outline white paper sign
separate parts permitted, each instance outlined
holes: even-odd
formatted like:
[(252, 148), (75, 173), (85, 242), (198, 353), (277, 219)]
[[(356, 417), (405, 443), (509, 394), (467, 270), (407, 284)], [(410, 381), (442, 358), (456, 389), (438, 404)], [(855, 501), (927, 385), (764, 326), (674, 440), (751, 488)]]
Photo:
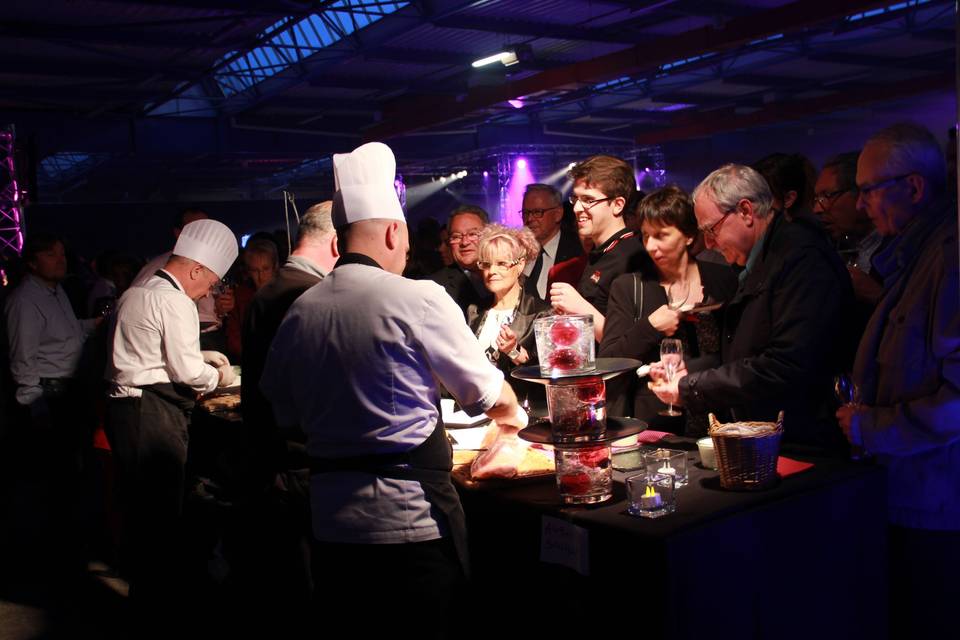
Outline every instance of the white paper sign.
[(542, 516), (541, 545), (541, 553), (540, 560), (544, 562), (562, 565), (572, 569), (585, 576), (589, 576), (589, 535), (588, 530), (563, 520), (549, 516)]

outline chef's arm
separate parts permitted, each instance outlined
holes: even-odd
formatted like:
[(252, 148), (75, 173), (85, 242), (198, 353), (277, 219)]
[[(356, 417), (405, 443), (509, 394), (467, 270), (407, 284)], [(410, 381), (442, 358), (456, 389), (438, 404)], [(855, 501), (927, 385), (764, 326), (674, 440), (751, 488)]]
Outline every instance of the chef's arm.
[(496, 402), (485, 413), (494, 420), (501, 426), (509, 426), (519, 430), (527, 426), (527, 414), (519, 405), (515, 394), (513, 390), (507, 382), (503, 381), (500, 394)]

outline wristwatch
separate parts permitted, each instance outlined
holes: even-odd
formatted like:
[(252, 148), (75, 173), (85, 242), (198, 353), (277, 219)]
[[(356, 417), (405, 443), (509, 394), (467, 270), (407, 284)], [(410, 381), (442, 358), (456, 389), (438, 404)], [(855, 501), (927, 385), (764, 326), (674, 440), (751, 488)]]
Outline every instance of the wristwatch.
[(521, 354), (519, 350), (515, 346), (507, 355), (511, 360), (515, 360), (520, 357)]

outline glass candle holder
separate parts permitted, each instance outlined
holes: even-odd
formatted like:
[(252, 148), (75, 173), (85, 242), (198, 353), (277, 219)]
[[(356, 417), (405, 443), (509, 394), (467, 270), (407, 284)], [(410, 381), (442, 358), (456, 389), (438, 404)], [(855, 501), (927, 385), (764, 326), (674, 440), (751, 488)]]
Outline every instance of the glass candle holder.
[(571, 448), (555, 448), (555, 458), (557, 482), (562, 502), (566, 504), (588, 504), (606, 501), (612, 497), (612, 470), (611, 449), (609, 445), (599, 445), (591, 447)]
[(577, 375), (588, 373), (596, 369), (595, 354), (595, 341), (592, 315), (555, 315), (534, 320), (534, 329), (541, 375), (552, 378)]
[(562, 443), (581, 442), (590, 441), (604, 435), (606, 430), (605, 384), (600, 376), (589, 377), (563, 381), (559, 380), (546, 386), (547, 405), (554, 441)]
[(676, 495), (675, 476), (667, 474), (649, 474), (643, 473), (627, 477), (625, 481), (629, 503), (628, 513), (635, 516), (647, 518), (658, 518), (676, 511)]
[(676, 479), (675, 486), (678, 489), (686, 485), (688, 481), (688, 475), (686, 461), (686, 452), (666, 449), (657, 449), (646, 454), (644, 461), (646, 471), (648, 475), (653, 474), (673, 475)]
[(716, 454), (713, 441), (711, 437), (705, 437), (697, 440), (697, 444), (701, 460), (701, 463), (704, 468), (715, 470), (718, 468)]

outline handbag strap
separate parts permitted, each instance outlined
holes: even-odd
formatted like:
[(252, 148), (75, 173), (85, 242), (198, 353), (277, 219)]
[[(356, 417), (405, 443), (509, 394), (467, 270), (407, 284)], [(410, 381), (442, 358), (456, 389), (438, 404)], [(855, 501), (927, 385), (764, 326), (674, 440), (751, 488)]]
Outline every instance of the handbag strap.
[[(634, 311), (635, 309), (634, 320), (635, 323), (639, 322), (642, 314), (643, 300), (643, 287), (639, 280), (637, 272), (633, 274), (634, 288)], [(638, 287), (639, 289), (639, 306), (638, 303)]]

